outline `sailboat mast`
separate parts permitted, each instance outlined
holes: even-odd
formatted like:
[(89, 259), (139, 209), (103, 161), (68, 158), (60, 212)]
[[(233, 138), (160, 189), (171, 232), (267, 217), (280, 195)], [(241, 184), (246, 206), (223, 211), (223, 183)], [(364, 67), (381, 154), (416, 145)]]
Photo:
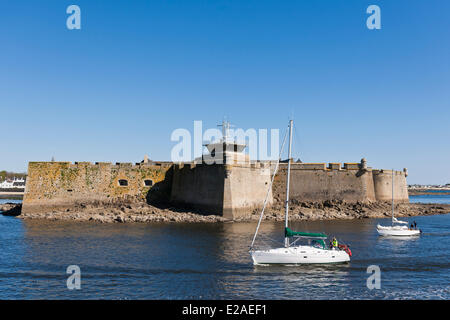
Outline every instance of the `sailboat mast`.
[(393, 226), (394, 218), (394, 169), (392, 169), (392, 184), (391, 182), (392, 188), (392, 224)]
[[(290, 177), (291, 157), (292, 142), (292, 138), (293, 120), (290, 120), (289, 125), (289, 136), (288, 157), (288, 168), (287, 175), (286, 192), (285, 213), (285, 228), (288, 228), (288, 223), (289, 203), (289, 193)], [(289, 247), (289, 238), (285, 236), (285, 247)]]

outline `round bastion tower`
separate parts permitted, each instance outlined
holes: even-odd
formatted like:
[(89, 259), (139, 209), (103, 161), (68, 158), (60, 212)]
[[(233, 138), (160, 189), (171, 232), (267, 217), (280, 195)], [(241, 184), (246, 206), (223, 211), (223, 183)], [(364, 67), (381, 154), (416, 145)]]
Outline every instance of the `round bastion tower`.
[[(403, 171), (387, 170), (372, 170), (373, 176), (375, 193), (377, 201), (392, 201), (393, 196), (395, 202), (409, 202), (409, 198), (408, 193), (406, 176), (407, 178), (407, 170), (406, 167)], [(392, 180), (394, 180), (394, 186), (392, 186)]]

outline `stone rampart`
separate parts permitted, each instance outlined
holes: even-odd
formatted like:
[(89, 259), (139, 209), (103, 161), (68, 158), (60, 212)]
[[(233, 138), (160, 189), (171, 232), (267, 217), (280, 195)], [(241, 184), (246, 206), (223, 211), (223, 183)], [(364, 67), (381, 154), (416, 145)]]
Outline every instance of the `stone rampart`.
[(69, 209), (76, 205), (95, 205), (120, 201), (153, 200), (146, 199), (149, 195), (149, 191), (154, 191), (155, 195), (161, 196), (158, 192), (162, 183), (166, 178), (166, 174), (171, 167), (171, 163), (154, 163), (144, 164), (118, 163), (114, 165), (110, 163), (103, 163), (77, 162), (73, 164), (69, 162), (29, 162), (28, 175), (22, 209), (24, 213)]
[[(315, 202), (329, 200), (341, 200), (349, 202), (370, 202), (376, 200), (373, 182), (372, 171), (352, 167), (346, 164), (342, 167), (340, 163), (332, 163), (327, 166), (325, 163), (308, 166), (302, 163), (292, 163), (291, 168), (290, 191), (290, 198), (302, 202)], [(281, 163), (279, 170), (274, 182), (273, 191), (274, 197), (280, 200), (285, 199), (285, 190), (287, 170), (287, 163)]]
[[(270, 190), (269, 186), (275, 166), (275, 162), (265, 162), (253, 161), (249, 163), (215, 164), (211, 165), (190, 163), (174, 164), (170, 162), (157, 162), (147, 161), (140, 163), (112, 163), (66, 162), (30, 162), (29, 166), (22, 211), (26, 213), (61, 211), (70, 210), (75, 206), (101, 206), (106, 204), (113, 205), (126, 202), (145, 201), (150, 204), (165, 203), (171, 205), (235, 219), (261, 207), (268, 191), (268, 206), (274, 201), (284, 201), (287, 166), (287, 162), (280, 163), (279, 171)], [(340, 200), (348, 202), (392, 201), (392, 170), (371, 170), (364, 159), (359, 163), (291, 163), (290, 197), (292, 201), (307, 202), (320, 202), (328, 200)], [(408, 202), (408, 195), (405, 168), (404, 172), (394, 172), (394, 200), (398, 202)]]
[[(340, 200), (348, 202), (358, 202), (391, 201), (392, 197), (392, 170), (374, 170), (370, 167), (366, 167), (363, 163), (331, 163), (327, 165), (326, 163), (291, 163), (290, 198), (299, 201), (311, 201), (313, 202), (331, 200)], [(394, 171), (394, 200), (398, 202), (409, 202), (406, 178), (407, 172), (405, 168), (404, 171)], [(280, 163), (279, 172), (274, 182), (273, 191), (274, 196), (279, 200), (285, 198), (285, 189), (287, 169), (287, 163)], [(274, 163), (271, 163), (271, 169), (273, 173), (275, 167)]]
[[(173, 180), (171, 196), (171, 202), (176, 205), (203, 210), (210, 213), (221, 215), (227, 218), (234, 219), (253, 210), (253, 209), (262, 207), (270, 182), (270, 169), (269, 165), (258, 163), (248, 164), (236, 164), (228, 165), (214, 164), (210, 165), (202, 164), (182, 164), (174, 166)], [(270, 191), (269, 196), (269, 206), (272, 202), (272, 196)]]

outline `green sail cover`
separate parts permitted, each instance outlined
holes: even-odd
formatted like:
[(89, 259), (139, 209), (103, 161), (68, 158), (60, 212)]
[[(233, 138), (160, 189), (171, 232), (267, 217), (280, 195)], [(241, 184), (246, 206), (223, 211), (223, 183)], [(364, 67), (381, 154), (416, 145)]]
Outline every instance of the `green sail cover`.
[(285, 228), (285, 237), (300, 236), (316, 238), (323, 238), (321, 239), (327, 238), (327, 235), (320, 233), (313, 233), (297, 232), (293, 231), (289, 228)]

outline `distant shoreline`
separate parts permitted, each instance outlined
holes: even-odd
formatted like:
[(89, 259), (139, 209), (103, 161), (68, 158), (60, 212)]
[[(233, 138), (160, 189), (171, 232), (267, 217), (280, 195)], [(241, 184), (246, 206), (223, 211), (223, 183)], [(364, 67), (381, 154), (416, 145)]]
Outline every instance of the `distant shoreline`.
[(24, 195), (24, 192), (9, 192), (0, 191), (0, 199), (22, 200)]
[(408, 194), (411, 195), (437, 195), (435, 194), (444, 195), (450, 195), (450, 188), (409, 188), (408, 190)]

